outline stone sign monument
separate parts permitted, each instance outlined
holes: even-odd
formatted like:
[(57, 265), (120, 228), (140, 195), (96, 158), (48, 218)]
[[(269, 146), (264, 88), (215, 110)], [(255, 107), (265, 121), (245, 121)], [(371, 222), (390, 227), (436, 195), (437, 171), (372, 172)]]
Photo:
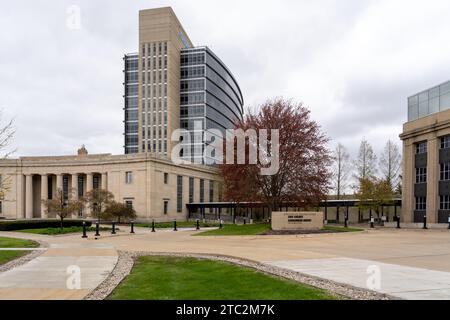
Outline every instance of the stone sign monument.
[(271, 222), (272, 230), (280, 231), (281, 230), (315, 230), (323, 228), (323, 212), (272, 212), (272, 218)]

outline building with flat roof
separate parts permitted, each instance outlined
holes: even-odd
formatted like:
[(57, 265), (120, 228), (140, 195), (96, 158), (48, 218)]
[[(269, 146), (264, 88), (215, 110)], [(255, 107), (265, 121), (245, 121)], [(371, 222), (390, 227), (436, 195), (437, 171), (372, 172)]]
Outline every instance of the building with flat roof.
[[(165, 158), (170, 158), (172, 147), (171, 134), (177, 129), (181, 128), (191, 131), (191, 145), (190, 160), (204, 164), (203, 151), (209, 140), (203, 132), (208, 129), (217, 129), (223, 131), (234, 128), (234, 124), (243, 117), (243, 97), (237, 81), (225, 64), (208, 47), (194, 47), (171, 7), (143, 10), (139, 12), (139, 52), (125, 55), (124, 81), (125, 139), (125, 153), (149, 153)], [(187, 160), (187, 155), (181, 155)]]
[[(139, 11), (139, 52), (124, 55), (124, 121), (125, 155), (115, 155), (105, 154), (89, 155), (84, 147), (79, 150), (78, 155), (66, 156), (25, 157), (0, 160), (0, 180), (5, 189), (0, 200), (0, 218), (17, 219), (48, 218), (42, 201), (53, 198), (58, 190), (62, 190), (64, 195), (79, 198), (94, 189), (105, 189), (112, 192), (116, 200), (135, 208), (139, 220), (159, 219), (158, 220), (184, 219), (188, 216), (187, 203), (221, 202), (222, 184), (217, 168), (203, 165), (203, 151), (208, 142), (203, 131), (211, 128), (223, 131), (228, 128), (233, 128), (235, 122), (243, 117), (243, 97), (237, 82), (225, 64), (207, 47), (195, 48), (170, 7)], [(200, 160), (190, 165), (176, 165), (169, 159), (173, 145), (170, 138), (173, 131), (180, 128), (191, 129), (198, 143), (192, 146), (191, 160)], [(89, 218), (91, 214), (87, 206), (74, 217)], [(195, 122), (201, 124), (197, 129), (191, 125)]]
[(408, 98), (408, 122), (403, 125), (403, 132), (400, 136), (403, 142), (402, 219), (405, 223), (423, 223), (425, 216), (428, 223), (448, 223), (450, 215), (450, 81), (419, 93)]

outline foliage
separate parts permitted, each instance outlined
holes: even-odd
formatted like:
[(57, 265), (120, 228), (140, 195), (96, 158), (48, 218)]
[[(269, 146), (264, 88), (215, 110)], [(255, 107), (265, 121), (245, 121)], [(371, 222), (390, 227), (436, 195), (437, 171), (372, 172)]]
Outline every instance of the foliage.
[(43, 202), (47, 214), (54, 214), (60, 217), (60, 227), (63, 228), (63, 223), (64, 219), (68, 217), (78, 213), (79, 211), (83, 209), (83, 201), (76, 199), (73, 192), (69, 192), (66, 195), (62, 189), (58, 189), (52, 199), (44, 200)]
[[(54, 228), (60, 227), (60, 221), (56, 220), (44, 219), (42, 220), (24, 220), (4, 221), (0, 221), (0, 231), (10, 231), (31, 229)], [(83, 221), (77, 220), (68, 220), (66, 219), (63, 224), (67, 227), (78, 226), (82, 226)], [(91, 226), (91, 222), (86, 220), (86, 226)]]
[(126, 204), (122, 203), (113, 200), (108, 203), (106, 208), (105, 211), (105, 215), (114, 219), (120, 223), (121, 219), (128, 220), (132, 220), (136, 218), (136, 213), (134, 209), (130, 207), (129, 208)]
[[(331, 157), (326, 145), (329, 140), (322, 132), (320, 126), (314, 121), (310, 119), (310, 111), (301, 104), (279, 98), (268, 101), (261, 106), (259, 112), (249, 112), (244, 119), (236, 124), (236, 129), (249, 130), (254, 130), (259, 137), (261, 130), (268, 130), (268, 142), (273, 138), (270, 133), (271, 129), (279, 129), (279, 151), (270, 142), (266, 151), (258, 150), (259, 154), (263, 153), (262, 160), (260, 156), (255, 165), (249, 161), (250, 145), (256, 145), (255, 141), (246, 138), (245, 164), (238, 164), (236, 160), (233, 164), (226, 163), (220, 166), (221, 171), (225, 184), (224, 200), (237, 202), (248, 201), (262, 201), (274, 211), (278, 211), (282, 204), (288, 202), (293, 205), (306, 207), (315, 204), (324, 199), (328, 191), (328, 184), (330, 176), (329, 168)], [(261, 168), (265, 168), (264, 160), (271, 156), (279, 157), (279, 171), (271, 175), (260, 175)]]
[(114, 201), (114, 195), (110, 191), (102, 189), (94, 189), (88, 192), (87, 192), (83, 200), (86, 204), (90, 208), (92, 216), (100, 220), (109, 220), (111, 217), (109, 213), (106, 210), (111, 202)]
[(360, 180), (360, 190), (358, 194), (358, 197), (360, 201), (360, 208), (364, 210), (371, 209), (375, 211), (378, 215), (380, 212), (380, 207), (383, 205), (392, 205), (394, 197), (394, 193), (391, 188), (389, 184), (386, 180), (373, 178), (374, 179), (370, 179), (366, 178)]

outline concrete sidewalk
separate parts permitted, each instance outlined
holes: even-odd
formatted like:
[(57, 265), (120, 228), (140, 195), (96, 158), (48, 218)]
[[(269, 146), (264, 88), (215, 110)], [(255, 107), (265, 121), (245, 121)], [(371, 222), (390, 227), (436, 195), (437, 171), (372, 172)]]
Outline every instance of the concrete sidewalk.
[[(70, 299), (82, 299), (105, 279), (113, 269), (118, 259), (117, 253), (113, 246), (97, 243), (93, 241), (86, 241), (78, 243), (58, 243), (57, 237), (33, 237), (52, 242), (43, 254), (23, 265), (0, 274), (0, 299), (4, 300), (15, 299), (49, 300)], [(12, 237), (16, 234), (2, 233), (2, 236)]]

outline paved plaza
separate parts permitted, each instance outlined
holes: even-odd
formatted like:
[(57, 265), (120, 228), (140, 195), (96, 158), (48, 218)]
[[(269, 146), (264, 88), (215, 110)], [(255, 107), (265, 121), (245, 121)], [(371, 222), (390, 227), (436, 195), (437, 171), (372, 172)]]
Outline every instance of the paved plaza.
[[(81, 299), (105, 279), (116, 263), (119, 250), (170, 253), (191, 253), (223, 255), (251, 260), (366, 289), (369, 276), (368, 268), (375, 266), (380, 272), (379, 285), (375, 290), (402, 299), (450, 299), (450, 230), (406, 230), (386, 229), (372, 230), (356, 233), (324, 234), (296, 236), (247, 236), (207, 237), (191, 236), (197, 232), (193, 230), (159, 230), (152, 234), (149, 229), (136, 228), (136, 234), (131, 235), (125, 230), (114, 236), (106, 233), (96, 241), (91, 233), (88, 239), (81, 239), (79, 234), (53, 237), (15, 233), (0, 232), (0, 236), (18, 237), (35, 239), (47, 242), (50, 246), (44, 253), (26, 264), (0, 274), (0, 297), (4, 299)], [(67, 289), (67, 268), (73, 265), (79, 266), (81, 273), (81, 288), (76, 290)]]

